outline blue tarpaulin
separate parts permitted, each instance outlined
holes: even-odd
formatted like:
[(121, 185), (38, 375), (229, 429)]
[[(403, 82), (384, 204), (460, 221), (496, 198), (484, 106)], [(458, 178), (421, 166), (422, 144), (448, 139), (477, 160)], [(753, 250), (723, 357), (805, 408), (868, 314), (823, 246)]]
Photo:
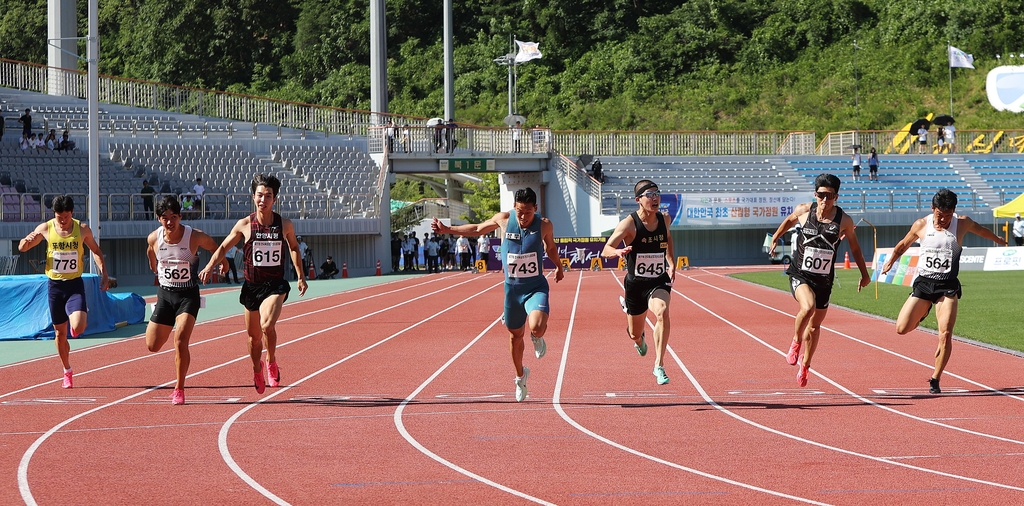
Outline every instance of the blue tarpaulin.
[[(48, 279), (45, 275), (20, 275), (18, 276), (0, 276), (0, 292), (3, 298), (3, 308), (0, 312), (0, 340), (33, 339), (54, 339), (54, 332), (49, 312), (47, 283)], [(83, 335), (90, 335), (114, 330), (120, 324), (134, 324), (143, 322), (145, 318), (145, 300), (135, 293), (111, 293), (100, 290), (99, 283), (100, 277), (94, 274), (84, 274), (83, 279), (86, 290), (86, 301), (88, 308), (88, 325)]]

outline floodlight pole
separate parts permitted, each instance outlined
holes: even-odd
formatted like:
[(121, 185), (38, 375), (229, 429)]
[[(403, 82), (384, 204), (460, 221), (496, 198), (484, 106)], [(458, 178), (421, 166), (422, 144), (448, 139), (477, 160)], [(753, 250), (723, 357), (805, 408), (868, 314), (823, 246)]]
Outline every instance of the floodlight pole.
[[(87, 121), (89, 134), (88, 138), (89, 192), (87, 205), (88, 209), (88, 219), (97, 244), (101, 237), (101, 230), (99, 204), (99, 128), (98, 105), (98, 71), (99, 49), (98, 26), (98, 0), (88, 0), (88, 26), (87, 49), (88, 72), (87, 79), (87, 106), (88, 110)], [(98, 267), (93, 259), (90, 270), (93, 273), (98, 273)]]

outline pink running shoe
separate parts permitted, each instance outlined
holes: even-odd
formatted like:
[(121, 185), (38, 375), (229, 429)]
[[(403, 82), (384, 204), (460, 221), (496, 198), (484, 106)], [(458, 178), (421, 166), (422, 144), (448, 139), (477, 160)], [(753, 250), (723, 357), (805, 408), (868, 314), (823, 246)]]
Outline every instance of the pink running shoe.
[(73, 371), (68, 371), (64, 373), (63, 378), (62, 388), (69, 389), (73, 388)]
[(280, 383), (280, 373), (278, 365), (276, 362), (270, 362), (268, 365), (268, 385), (271, 387), (278, 387)]
[(798, 360), (801, 348), (802, 341), (792, 341), (790, 349), (787, 355), (787, 362), (791, 365), (796, 365)]
[(172, 405), (181, 405), (185, 404), (184, 389), (173, 389), (172, 400)]
[(808, 377), (809, 367), (805, 366), (800, 366), (798, 370), (797, 377), (797, 382), (800, 387), (804, 387), (807, 385)]
[(264, 376), (264, 371), (267, 369), (265, 364), (261, 359), (260, 364), (260, 371), (254, 373), (254, 385), (256, 390), (258, 394), (264, 394), (266, 386)]

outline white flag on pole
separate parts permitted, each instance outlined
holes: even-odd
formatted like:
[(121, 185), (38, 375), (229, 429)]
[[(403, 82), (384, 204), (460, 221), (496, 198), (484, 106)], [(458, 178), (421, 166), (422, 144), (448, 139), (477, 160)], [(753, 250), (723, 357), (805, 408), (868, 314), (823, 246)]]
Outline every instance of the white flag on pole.
[(974, 59), (972, 55), (968, 54), (961, 50), (955, 47), (949, 46), (949, 67), (958, 67), (974, 69), (973, 63)]
[(542, 55), (538, 47), (539, 44), (534, 42), (526, 42), (515, 40), (515, 42), (518, 46), (519, 50), (515, 58), (516, 63), (523, 63), (530, 60), (542, 58)]

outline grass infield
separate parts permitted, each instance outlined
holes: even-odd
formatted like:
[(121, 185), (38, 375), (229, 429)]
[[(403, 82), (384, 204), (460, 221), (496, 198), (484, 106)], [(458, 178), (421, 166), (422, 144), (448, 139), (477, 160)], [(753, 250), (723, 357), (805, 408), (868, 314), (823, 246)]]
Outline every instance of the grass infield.
[[(963, 290), (963, 296), (959, 303), (957, 320), (954, 329), (954, 335), (1013, 350), (1024, 352), (1024, 328), (1021, 317), (1021, 308), (1017, 307), (1024, 291), (1024, 271), (985, 272), (981, 271), (961, 271), (959, 277)], [(836, 270), (836, 281), (831, 298), (831, 304), (895, 320), (902, 306), (911, 292), (910, 287), (878, 283), (878, 300), (874, 298), (875, 290), (874, 283), (857, 292), (856, 288), (860, 272), (855, 268), (850, 270)], [(789, 292), (789, 280), (780, 267), (773, 271), (734, 274), (733, 277)], [(920, 326), (931, 329), (938, 329), (934, 309)], [(792, 307), (794, 314), (797, 308), (795, 300)]]

